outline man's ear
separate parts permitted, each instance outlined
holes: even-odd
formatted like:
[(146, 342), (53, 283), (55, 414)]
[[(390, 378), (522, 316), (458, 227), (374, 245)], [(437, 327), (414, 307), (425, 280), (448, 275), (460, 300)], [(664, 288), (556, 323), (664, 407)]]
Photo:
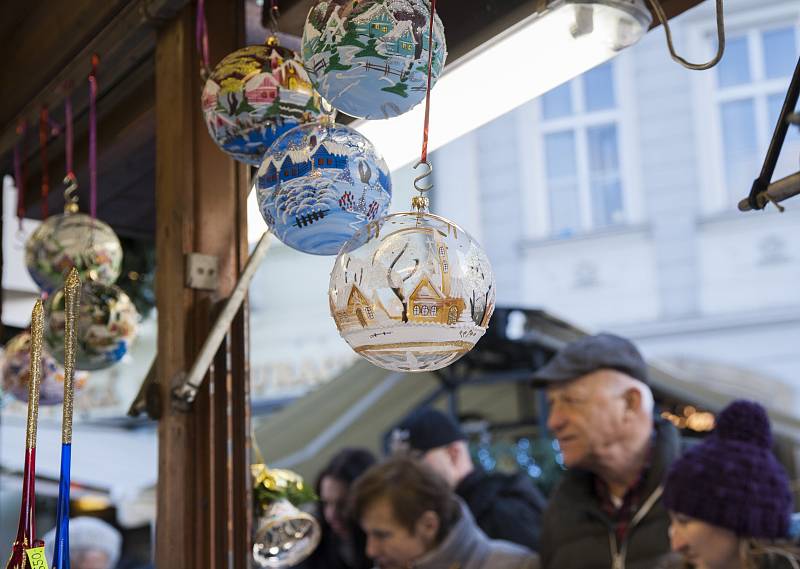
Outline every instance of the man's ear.
[(415, 535), (421, 538), (427, 546), (432, 546), (435, 542), (440, 526), (440, 520), (438, 515), (434, 512), (430, 510), (426, 510), (415, 523)]
[(630, 411), (637, 412), (641, 410), (643, 404), (641, 391), (635, 387), (630, 387), (625, 391), (624, 396), (626, 411)]
[(457, 464), (461, 451), (459, 447), (459, 441), (451, 443), (446, 446), (447, 455), (451, 464)]

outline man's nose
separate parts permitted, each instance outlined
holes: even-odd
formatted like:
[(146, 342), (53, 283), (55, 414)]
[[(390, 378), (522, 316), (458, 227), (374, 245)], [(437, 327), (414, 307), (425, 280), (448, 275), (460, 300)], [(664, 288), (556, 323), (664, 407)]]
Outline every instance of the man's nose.
[(378, 556), (379, 550), (377, 545), (374, 539), (368, 536), (367, 538), (366, 551), (367, 557), (373, 559)]
[(549, 430), (555, 433), (562, 429), (565, 423), (566, 419), (565, 415), (561, 412), (560, 407), (556, 404), (551, 404), (547, 422), (547, 426)]

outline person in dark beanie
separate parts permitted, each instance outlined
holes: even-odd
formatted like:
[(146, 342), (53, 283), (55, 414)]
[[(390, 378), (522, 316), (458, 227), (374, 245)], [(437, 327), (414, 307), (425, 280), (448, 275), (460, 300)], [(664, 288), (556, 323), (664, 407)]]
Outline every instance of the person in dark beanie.
[(549, 405), (548, 426), (558, 443), (567, 470), (550, 497), (543, 519), (540, 553), (543, 569), (652, 569), (671, 553), (668, 535), (669, 518), (661, 499), (663, 480), (670, 465), (681, 453), (681, 443), (676, 427), (663, 420), (654, 420), (654, 399), (648, 384), (648, 367), (637, 349), (629, 340), (610, 334), (599, 334), (582, 338), (567, 345), (533, 376), (534, 385), (545, 387)]
[(793, 505), (787, 474), (771, 451), (772, 441), (770, 425), (765, 409), (757, 403), (741, 400), (732, 403), (720, 413), (713, 433), (705, 440), (687, 451), (669, 470), (664, 487), (664, 502), (671, 515), (670, 535), (672, 548), (684, 558), (674, 567), (693, 567), (697, 569), (757, 569), (800, 568), (800, 556), (786, 543)]
[(457, 423), (447, 415), (433, 408), (424, 408), (400, 423), (392, 433), (392, 452), (410, 451), (421, 456), (422, 460), (438, 473), (467, 505), (480, 528), (492, 539), (501, 539), (520, 544), (534, 551), (538, 551), (541, 519), (547, 501), (527, 475), (521, 472), (513, 475), (498, 473), (488, 473), (473, 463), (465, 436)]
[(373, 565), (366, 555), (366, 538), (360, 528), (347, 514), (347, 507), (353, 482), (376, 462), (375, 456), (369, 450), (358, 448), (344, 448), (336, 454), (318, 476), (316, 487), (316, 492), (320, 499), (317, 515), (322, 530), (320, 543), (312, 555), (303, 562), (296, 566), (301, 569), (369, 569)]

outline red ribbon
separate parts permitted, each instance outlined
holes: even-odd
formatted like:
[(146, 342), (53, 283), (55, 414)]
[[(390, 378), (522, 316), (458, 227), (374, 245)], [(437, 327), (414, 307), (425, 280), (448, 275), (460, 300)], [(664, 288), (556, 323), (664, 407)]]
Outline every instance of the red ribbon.
[(421, 154), (421, 163), (427, 163), (428, 147), (429, 125), (430, 101), (432, 69), (434, 20), (435, 12), (436, 0), (431, 0), (431, 12), (429, 32), (429, 43), (428, 48), (429, 52), (425, 110), (422, 151)]
[(27, 121), (21, 121), (15, 130), (21, 141), (16, 144), (14, 148), (14, 167), (17, 192), (17, 215), (19, 227), (19, 231), (23, 231), (23, 220), (25, 213), (25, 183), (27, 176), (27, 159), (26, 146), (25, 142), (27, 127)]
[(89, 85), (89, 165), (90, 191), (90, 215), (96, 219), (97, 193), (97, 128), (96, 105), (98, 86), (96, 74), (99, 63), (99, 55), (93, 54), (91, 59), (92, 69), (88, 77)]
[(48, 216), (49, 177), (47, 154), (47, 144), (49, 136), (49, 130), (50, 126), (49, 115), (47, 106), (43, 106), (40, 111), (39, 139), (42, 170), (41, 187), (41, 210), (42, 220), (45, 220)]

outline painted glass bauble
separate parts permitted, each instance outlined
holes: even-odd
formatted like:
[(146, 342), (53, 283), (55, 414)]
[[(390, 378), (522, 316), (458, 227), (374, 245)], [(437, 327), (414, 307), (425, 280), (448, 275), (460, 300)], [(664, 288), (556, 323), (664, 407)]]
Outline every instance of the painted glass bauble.
[(429, 213), (397, 213), (375, 221), (359, 232), (343, 247), (336, 260), (331, 276), (329, 290), (330, 310), (340, 334), (356, 352), (374, 364), (387, 369), (405, 372), (435, 370), (449, 365), (470, 350), (485, 332), (495, 304), (495, 282), (489, 260), (476, 241), (449, 220)]
[[(77, 331), (76, 368), (84, 370), (94, 370), (106, 368), (120, 361), (125, 355), (136, 336), (139, 316), (130, 298), (118, 287), (89, 281), (84, 283), (81, 289)], [(63, 288), (50, 295), (45, 306), (48, 319), (45, 329), (45, 341), (48, 348), (58, 362), (64, 363), (64, 340), (65, 330), (64, 293)]]
[(117, 236), (109, 225), (88, 215), (80, 213), (65, 213), (52, 216), (43, 221), (27, 240), (25, 250), (25, 260), (27, 268), (34, 282), (44, 291), (49, 293), (62, 286), (66, 271), (75, 266), (82, 281), (90, 278), (100, 283), (111, 284), (116, 281), (120, 273), (123, 254), (122, 247)]
[(267, 224), (276, 236), (287, 245), (303, 252), (322, 255), (334, 255), (357, 230), (385, 214), (391, 200), (391, 181), (387, 165), (369, 141), (356, 131), (346, 126), (322, 122), (299, 126), (278, 139), (270, 149), (258, 172), (256, 185), (259, 208)]
[(247, 46), (228, 55), (217, 65), (205, 84), (202, 96), (202, 106), (207, 126), (212, 138), (221, 149), (238, 161), (257, 166), (272, 143), (281, 135), (297, 125), (318, 119), (319, 113), (319, 97), (315, 92), (299, 56), (292, 50), (279, 46), (273, 37), (264, 45)]
[[(22, 401), (27, 403), (30, 375), (30, 356), (31, 338), (29, 332), (22, 332), (10, 340), (4, 350), (2, 364), (2, 382), (3, 390)], [(42, 371), (42, 377), (40, 387), (40, 405), (57, 405), (63, 402), (64, 377), (65, 371), (47, 351), (43, 349), (41, 361)], [(83, 388), (87, 381), (89, 374), (83, 371), (76, 371), (73, 380), (73, 385), (76, 392)]]
[[(430, 28), (430, 4), (428, 0), (365, 0), (357, 2), (345, 2), (334, 0), (316, 0), (307, 17), (302, 42), (302, 54), (310, 77), (320, 94), (336, 108), (354, 117), (373, 119), (391, 118), (407, 112), (425, 98), (428, 71)], [(441, 73), (446, 57), (444, 29), (438, 15), (435, 15), (433, 31), (433, 56), (431, 68), (431, 81), (433, 86)]]

